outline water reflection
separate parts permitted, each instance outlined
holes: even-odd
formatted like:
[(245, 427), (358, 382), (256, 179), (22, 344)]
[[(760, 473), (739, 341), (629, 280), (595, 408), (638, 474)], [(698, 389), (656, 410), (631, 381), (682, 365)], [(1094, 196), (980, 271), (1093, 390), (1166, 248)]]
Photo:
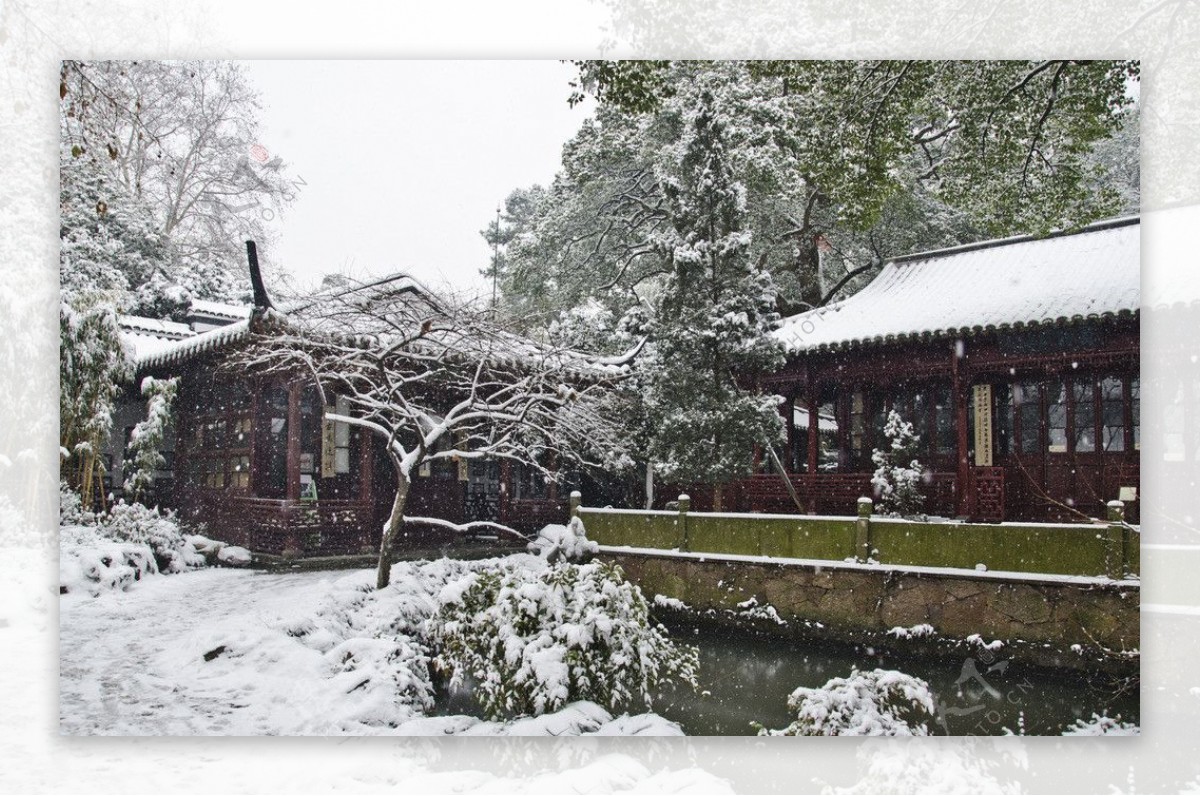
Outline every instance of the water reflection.
[(687, 639), (699, 647), (701, 695), (669, 685), (661, 689), (654, 706), (654, 711), (681, 724), (688, 735), (753, 735), (752, 721), (771, 728), (782, 728), (794, 720), (786, 705), (788, 695), (799, 686), (819, 687), (832, 678), (847, 676), (853, 667), (863, 670), (878, 668), (897, 669), (927, 681), (935, 695), (939, 717), (935, 734), (966, 735), (998, 735), (1006, 732), (1056, 736), (1079, 719), (1088, 719), (1094, 714), (1120, 715), (1123, 721), (1139, 722), (1137, 683), (1124, 687), (1110, 683), (1090, 683), (1082, 678), (1016, 664), (984, 650), (961, 658), (921, 658), (897, 656), (870, 647), (796, 642), (772, 638), (674, 625), (671, 633), (681, 640)]

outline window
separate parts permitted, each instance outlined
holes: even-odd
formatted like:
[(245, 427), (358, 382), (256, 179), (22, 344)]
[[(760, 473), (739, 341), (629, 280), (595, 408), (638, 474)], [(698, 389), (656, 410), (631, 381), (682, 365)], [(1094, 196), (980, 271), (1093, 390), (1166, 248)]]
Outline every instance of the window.
[(1131, 381), (1131, 415), (1133, 446), (1134, 450), (1140, 450), (1140, 378), (1134, 377)]
[(839, 467), (840, 459), (839, 426), (835, 402), (830, 401), (820, 405), (818, 409), (818, 470), (824, 472), (836, 471)]
[[(1095, 385), (1090, 381), (1077, 380), (1073, 383), (1072, 394), (1074, 412), (1073, 425), (1074, 429), (1073, 438), (1074, 451), (1078, 453), (1088, 453), (1096, 451)], [(1118, 397), (1120, 393), (1118, 381)]]
[(1102, 450), (1106, 452), (1117, 452), (1125, 450), (1124, 382), (1120, 378), (1108, 377), (1100, 381), (1101, 414), (1102, 427), (1101, 432)]
[(535, 467), (525, 464), (518, 464), (514, 469), (515, 486), (514, 497), (518, 500), (532, 500), (543, 499), (547, 497), (547, 486), (545, 476)]
[[(250, 413), (251, 399), (248, 385), (242, 382), (213, 384), (209, 401), (197, 406), (192, 419), (192, 445), (189, 454), (192, 462), (187, 474), (190, 481), (207, 489), (248, 488), (250, 475), (249, 460), (252, 424)], [(169, 462), (166, 470), (173, 469), (173, 462)]]
[(1013, 385), (1012, 395), (1015, 418), (1017, 422), (1016, 435), (1018, 439), (1017, 449), (1023, 454), (1032, 454), (1041, 452), (1040, 428), (1041, 424), (1041, 385), (1036, 382), (1023, 382)]
[(1065, 384), (1060, 381), (1048, 384), (1046, 392), (1047, 410), (1047, 452), (1054, 453), (1067, 453), (1067, 392)]
[(934, 399), (934, 431), (930, 438), (934, 444), (933, 450), (940, 452), (952, 452), (956, 449), (955, 428), (951, 392), (949, 386), (934, 387), (933, 393)]

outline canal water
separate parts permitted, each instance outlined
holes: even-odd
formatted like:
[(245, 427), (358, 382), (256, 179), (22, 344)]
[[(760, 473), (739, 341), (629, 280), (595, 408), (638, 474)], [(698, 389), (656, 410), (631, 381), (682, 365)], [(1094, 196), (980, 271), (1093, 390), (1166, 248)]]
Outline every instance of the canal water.
[(846, 677), (856, 666), (861, 672), (876, 668), (895, 669), (926, 680), (934, 695), (940, 717), (931, 730), (938, 735), (999, 735), (1008, 732), (1032, 735), (1057, 735), (1080, 719), (1089, 719), (1096, 713), (1135, 723), (1139, 721), (1137, 684), (1090, 683), (1084, 678), (1007, 662), (1002, 652), (965, 654), (959, 659), (902, 657), (868, 647), (792, 641), (752, 634), (675, 625), (671, 629), (672, 637), (700, 648), (699, 695), (687, 687), (663, 686), (654, 702), (653, 711), (680, 724), (688, 735), (754, 735), (753, 721), (777, 730), (786, 727), (796, 716), (787, 709), (787, 696), (798, 687), (820, 687), (834, 677)]
[[(787, 696), (799, 686), (820, 687), (834, 677), (846, 677), (856, 666), (861, 672), (877, 668), (896, 669), (927, 681), (938, 705), (938, 719), (930, 729), (935, 735), (1001, 735), (1007, 732), (1030, 735), (1058, 735), (1077, 721), (1101, 714), (1138, 724), (1139, 719), (1137, 682), (1125, 687), (1112, 683), (1090, 683), (1081, 677), (1007, 662), (1002, 651), (992, 656), (986, 652), (954, 658), (899, 656), (864, 646), (792, 641), (745, 632), (724, 632), (714, 628), (671, 625), (671, 638), (699, 647), (699, 693), (686, 686), (662, 685), (655, 696), (652, 711), (680, 724), (687, 735), (754, 735), (755, 721), (770, 729), (783, 729), (796, 717), (787, 708)], [(482, 715), (467, 685), (441, 693), (436, 713)]]

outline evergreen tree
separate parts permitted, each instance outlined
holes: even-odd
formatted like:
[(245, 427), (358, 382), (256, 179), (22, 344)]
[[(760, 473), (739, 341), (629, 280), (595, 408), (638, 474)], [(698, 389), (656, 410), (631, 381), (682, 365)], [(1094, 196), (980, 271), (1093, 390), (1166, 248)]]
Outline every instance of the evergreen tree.
[(769, 274), (755, 266), (749, 259), (750, 234), (743, 228), (745, 189), (734, 177), (727, 157), (725, 133), (716, 113), (712, 94), (704, 91), (689, 123), (676, 173), (661, 175), (671, 226), (656, 237), (655, 246), (670, 268), (652, 331), (655, 346), (647, 364), (648, 408), (652, 430), (649, 454), (661, 476), (674, 480), (719, 484), (749, 472), (753, 447), (777, 439), (781, 430), (775, 397), (752, 394), (737, 384), (751, 382), (756, 373), (782, 364), (782, 347), (768, 335), (779, 319), (774, 311), (775, 289)]
[(909, 516), (919, 513), (923, 506), (923, 498), (919, 490), (923, 469), (916, 456), (917, 444), (920, 438), (914, 432), (912, 423), (904, 421), (897, 411), (890, 410), (883, 431), (888, 443), (884, 449), (875, 449), (872, 454), (872, 461), (876, 466), (872, 482), (881, 513), (898, 516)]

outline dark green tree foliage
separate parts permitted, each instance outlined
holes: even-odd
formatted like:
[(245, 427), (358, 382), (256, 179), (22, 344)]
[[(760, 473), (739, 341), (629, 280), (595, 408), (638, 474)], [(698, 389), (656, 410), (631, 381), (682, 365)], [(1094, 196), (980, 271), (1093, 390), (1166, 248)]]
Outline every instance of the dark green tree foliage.
[(781, 428), (774, 397), (747, 393), (734, 382), (782, 365), (782, 346), (768, 335), (778, 321), (772, 277), (752, 263), (748, 255), (751, 237), (743, 227), (746, 189), (733, 176), (727, 155), (725, 134), (716, 114), (712, 94), (704, 93), (685, 134), (685, 142), (677, 173), (663, 179), (664, 206), (672, 224), (653, 239), (657, 253), (670, 267), (653, 329), (655, 349), (647, 364), (648, 406), (652, 435), (649, 453), (661, 475), (672, 480), (721, 483), (749, 472), (753, 446), (778, 438)]

